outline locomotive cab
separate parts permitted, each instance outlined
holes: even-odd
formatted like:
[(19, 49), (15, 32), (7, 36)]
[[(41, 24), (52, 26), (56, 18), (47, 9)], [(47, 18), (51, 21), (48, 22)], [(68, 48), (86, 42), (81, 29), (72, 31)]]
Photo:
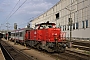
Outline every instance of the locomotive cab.
[[(60, 28), (56, 28), (55, 25), (55, 23), (51, 23), (47, 22), (48, 23), (44, 23), (38, 24), (36, 26), (36, 30), (34, 30), (35, 34), (34, 33), (34, 38), (35, 40), (39, 41), (40, 45), (39, 47), (46, 50), (50, 52), (54, 51), (58, 52), (56, 51), (63, 52), (65, 51), (66, 44), (65, 41), (65, 33), (62, 33)], [(36, 39), (35, 38), (36, 36)]]

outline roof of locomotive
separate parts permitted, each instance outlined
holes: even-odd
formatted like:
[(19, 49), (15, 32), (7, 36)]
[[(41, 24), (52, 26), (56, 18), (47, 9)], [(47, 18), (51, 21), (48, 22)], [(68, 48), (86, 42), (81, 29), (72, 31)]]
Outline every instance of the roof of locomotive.
[(44, 25), (57, 25), (55, 23), (51, 23), (47, 22), (48, 23), (43, 23), (35, 25), (35, 26)]

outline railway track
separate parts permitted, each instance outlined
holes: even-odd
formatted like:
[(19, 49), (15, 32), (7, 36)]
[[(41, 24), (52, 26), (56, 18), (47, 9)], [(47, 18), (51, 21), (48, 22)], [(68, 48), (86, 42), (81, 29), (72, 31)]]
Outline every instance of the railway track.
[[(81, 53), (76, 51), (76, 52), (71, 49), (68, 49), (64, 52), (66, 53), (49, 53), (45, 51), (41, 51), (40, 49), (40, 51), (36, 49), (34, 50), (40, 52), (40, 54), (45, 55), (43, 54), (50, 56), (50, 57), (55, 59), (56, 60), (90, 60), (90, 55), (84, 54)], [(29, 48), (33, 49), (34, 48), (28, 47)], [(23, 59), (18, 59), (21, 60)], [(28, 53), (27, 55), (29, 55)], [(37, 53), (36, 52), (36, 54), (37, 54)], [(33, 55), (33, 57), (34, 57), (34, 56)], [(47, 58), (48, 58), (48, 57), (47, 56)]]
[[(82, 53), (78, 48), (76, 51), (72, 51), (76, 49), (66, 49), (65, 53), (49, 53), (45, 51), (39, 51), (46, 54), (50, 56), (51, 57), (55, 58), (57, 60), (90, 60), (90, 54)], [(79, 41), (79, 43), (80, 43), (80, 42)], [(90, 51), (90, 50), (89, 49), (89, 51)]]
[(53, 57), (57, 58), (57, 60), (90, 60), (90, 57), (88, 56), (77, 53), (75, 52), (67, 51), (64, 53), (56, 54), (58, 53), (54, 54), (56, 53), (52, 54)]
[(36, 60), (36, 59), (24, 53), (23, 52), (16, 49), (12, 46), (11, 46), (3, 41), (1, 41), (1, 48), (2, 50), (6, 60)]
[(49, 53), (45, 51), (39, 51), (50, 56), (51, 57), (56, 59), (57, 60), (90, 60), (90, 55), (82, 53), (75, 51), (67, 49), (65, 52), (66, 53), (56, 53), (58, 52), (53, 53)]
[(72, 47), (75, 48), (77, 48), (81, 50), (83, 50), (90, 51), (90, 47), (78, 45), (74, 45), (73, 43)]
[[(79, 40), (79, 42), (75, 41), (75, 43), (73, 40), (74, 45), (73, 43), (73, 48), (68, 49), (68, 47), (65, 52), (66, 53), (49, 53), (45, 51), (40, 51), (40, 52), (50, 55), (50, 56), (55, 58), (57, 60), (90, 60), (90, 54), (88, 54), (84, 52), (82, 52), (82, 50), (89, 51), (90, 53), (90, 46), (89, 48), (90, 45), (88, 45), (89, 43), (88, 42), (84, 42), (84, 45), (82, 41), (81, 44)], [(79, 45), (76, 45), (76, 48), (74, 44), (77, 44)], [(77, 48), (79, 49), (76, 49)], [(80, 49), (81, 49), (81, 50), (80, 51)]]
[(80, 40), (72, 40), (72, 41), (74, 45), (78, 45), (83, 46), (90, 47), (90, 41)]
[(79, 48), (77, 49), (83, 50), (90, 51), (90, 41), (85, 41), (79, 40), (81, 41), (73, 40), (72, 43), (73, 41), (72, 46), (74, 48)]

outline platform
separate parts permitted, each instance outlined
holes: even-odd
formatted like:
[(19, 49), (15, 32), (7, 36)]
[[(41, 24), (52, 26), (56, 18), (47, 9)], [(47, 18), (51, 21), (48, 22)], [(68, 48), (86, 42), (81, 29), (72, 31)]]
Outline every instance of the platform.
[(4, 56), (0, 47), (0, 60), (5, 60)]

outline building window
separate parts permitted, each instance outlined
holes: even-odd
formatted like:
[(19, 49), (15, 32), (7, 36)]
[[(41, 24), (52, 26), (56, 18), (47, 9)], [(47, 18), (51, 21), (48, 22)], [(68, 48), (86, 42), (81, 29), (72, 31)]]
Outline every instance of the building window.
[(78, 21), (76, 24), (76, 29), (78, 29), (79, 25), (78, 26)]
[(56, 14), (56, 19), (59, 19), (59, 13)]
[(22, 32), (20, 32), (20, 37), (22, 37)]
[(18, 34), (19, 33), (16, 33), (16, 37)]
[(66, 24), (65, 26), (65, 32), (66, 30)]
[(73, 25), (73, 31), (75, 28), (75, 22)]
[(88, 20), (86, 20), (86, 28), (88, 28)]
[(69, 24), (67, 27), (67, 30), (69, 30)]
[(64, 30), (64, 25), (63, 27), (63, 32)]
[(82, 21), (82, 28), (86, 28), (84, 26), (84, 21)]

